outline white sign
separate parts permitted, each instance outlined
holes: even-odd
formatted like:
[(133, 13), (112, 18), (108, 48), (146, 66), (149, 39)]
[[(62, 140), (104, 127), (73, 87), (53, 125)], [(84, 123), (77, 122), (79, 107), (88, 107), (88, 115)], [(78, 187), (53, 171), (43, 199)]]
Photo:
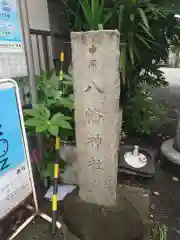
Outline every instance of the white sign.
[(7, 214), (21, 203), (32, 193), (33, 189), (32, 185), (33, 181), (32, 178), (32, 173), (25, 132), (19, 95), (17, 86), (15, 82), (11, 80), (0, 80), (0, 220), (6, 216)]
[(21, 21), (18, 0), (0, 0), (0, 78), (11, 78), (24, 77), (28, 75), (26, 59), (22, 33)]
[(19, 14), (17, 4), (17, 0), (0, 0), (0, 52), (3, 53), (13, 53), (22, 52), (22, 41), (21, 26)]

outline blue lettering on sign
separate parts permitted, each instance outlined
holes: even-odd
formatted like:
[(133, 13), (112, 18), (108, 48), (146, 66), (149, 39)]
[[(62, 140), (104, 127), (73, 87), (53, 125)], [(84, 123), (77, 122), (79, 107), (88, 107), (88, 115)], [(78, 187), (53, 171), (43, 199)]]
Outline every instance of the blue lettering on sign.
[[(6, 139), (2, 139), (0, 138), (0, 171), (2, 171), (7, 168), (11, 166), (10, 165), (8, 162), (8, 158), (6, 156), (8, 152), (8, 141)], [(0, 132), (0, 137), (4, 137), (3, 136), (3, 132)], [(0, 125), (0, 130), (2, 126), (3, 125)]]
[(17, 168), (21, 165), (26, 161), (23, 141), (20, 121), (18, 108), (16, 98), (15, 91), (12, 87), (8, 89), (1, 89), (0, 92), (0, 177), (4, 175), (11, 170)]

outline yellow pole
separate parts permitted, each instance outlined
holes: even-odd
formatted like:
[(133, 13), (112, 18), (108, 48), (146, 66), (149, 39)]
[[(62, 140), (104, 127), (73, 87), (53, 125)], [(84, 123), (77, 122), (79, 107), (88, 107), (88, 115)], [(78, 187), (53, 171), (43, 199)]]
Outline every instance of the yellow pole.
[[(58, 182), (60, 170), (59, 168), (60, 154), (59, 152), (60, 148), (60, 138), (58, 137), (56, 137), (56, 142), (55, 146), (56, 154), (56, 159), (54, 165), (54, 184), (53, 189), (52, 206), (52, 234), (54, 235), (56, 232), (56, 224), (57, 216), (58, 198)], [(60, 59), (61, 67), (59, 75), (60, 80), (60, 84), (62, 84), (63, 78), (63, 68), (64, 58), (64, 54), (63, 50), (60, 54)]]
[(56, 232), (56, 224), (57, 216), (58, 200), (58, 182), (60, 170), (59, 166), (60, 154), (59, 156), (60, 142), (60, 138), (58, 137), (56, 137), (55, 149), (56, 151), (56, 157), (54, 165), (54, 184), (53, 189), (52, 206), (52, 234), (54, 235)]
[(63, 79), (63, 68), (64, 58), (64, 54), (63, 50), (60, 54), (60, 64), (61, 64), (59, 76), (60, 77), (60, 81), (64, 80)]

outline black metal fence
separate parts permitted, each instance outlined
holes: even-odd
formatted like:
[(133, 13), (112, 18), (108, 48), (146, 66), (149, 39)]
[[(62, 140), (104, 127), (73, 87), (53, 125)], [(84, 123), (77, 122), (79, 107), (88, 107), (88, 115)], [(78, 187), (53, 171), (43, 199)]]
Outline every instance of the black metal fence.
[(42, 70), (47, 71), (55, 67), (56, 70), (59, 71), (59, 56), (62, 49), (65, 53), (65, 64), (66, 68), (68, 67), (71, 57), (71, 53), (69, 40), (68, 35), (62, 35), (55, 33), (50, 32), (52, 31), (46, 31), (40, 30), (30, 29), (31, 38), (33, 50), (34, 61), (36, 72), (37, 74), (41, 72)]
[(31, 38), (32, 44), (34, 61), (36, 72), (37, 73), (43, 71), (41, 70), (49, 71), (51, 67), (53, 59), (52, 59), (51, 42), (51, 33), (50, 31), (46, 31), (30, 29)]
[[(65, 59), (63, 67), (63, 71), (67, 73), (68, 72), (68, 68), (71, 61), (71, 48), (69, 39), (67, 35), (62, 35), (54, 33), (50, 31), (46, 31), (40, 30), (30, 29), (31, 41), (32, 42), (33, 54), (34, 63), (36, 74), (38, 75), (40, 74), (42, 70), (47, 72), (52, 69), (55, 69), (58, 76), (60, 69), (61, 66), (60, 61), (60, 53), (62, 50), (64, 51)], [(24, 105), (26, 105), (30, 103), (30, 93), (28, 81), (28, 78), (24, 78), (24, 81), (22, 80), (19, 81), (20, 93), (23, 106)]]

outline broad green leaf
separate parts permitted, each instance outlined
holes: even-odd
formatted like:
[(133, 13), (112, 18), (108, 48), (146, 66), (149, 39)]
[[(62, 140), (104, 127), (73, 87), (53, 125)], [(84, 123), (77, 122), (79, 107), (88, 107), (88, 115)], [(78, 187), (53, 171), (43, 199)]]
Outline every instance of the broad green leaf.
[(60, 99), (62, 95), (62, 91), (55, 91), (54, 94), (54, 99), (59, 100)]
[(60, 113), (57, 113), (52, 117), (51, 122), (55, 123), (60, 120), (58, 119), (62, 119), (63, 116), (64, 118), (64, 114)]
[[(45, 99), (49, 98), (53, 98), (54, 94), (54, 89), (50, 89), (46, 88), (48, 89), (44, 90), (45, 95)], [(43, 100), (42, 103), (44, 104)]]
[(72, 81), (64, 80), (63, 79), (63, 84), (68, 86), (72, 86), (73, 84), (73, 82)]
[(44, 104), (39, 104), (38, 108), (41, 114), (45, 119), (49, 120), (50, 116), (50, 112)]
[(43, 123), (36, 126), (36, 131), (37, 133), (41, 133), (47, 131), (48, 130), (48, 126), (50, 126), (46, 123)]
[(37, 126), (38, 122), (39, 122), (38, 119), (34, 118), (30, 118), (26, 120), (25, 123), (26, 126), (31, 126), (33, 127)]
[(47, 99), (46, 102), (48, 107), (51, 107), (54, 103), (55, 105), (55, 100), (51, 99)]
[(71, 97), (67, 98), (61, 98), (59, 102), (59, 104), (70, 109), (71, 111), (74, 107), (74, 103)]
[(144, 38), (142, 37), (137, 33), (136, 32), (136, 37), (145, 45), (146, 45), (147, 48), (151, 49), (151, 48)]
[(61, 122), (61, 120), (71, 120), (71, 118), (62, 114), (63, 113), (57, 113), (52, 117), (51, 122), (52, 124), (57, 125), (59, 126), (59, 122)]
[(27, 110), (23, 110), (23, 113), (29, 116), (34, 117), (40, 117), (40, 113), (35, 109), (25, 109)]
[(64, 76), (64, 80), (71, 81), (73, 80), (73, 77), (68, 74), (63, 73), (65, 74), (62, 76)]
[(53, 87), (56, 88), (58, 87), (59, 80), (57, 74), (56, 76), (56, 72), (53, 72), (51, 77), (49, 81), (50, 81)]
[(56, 136), (57, 136), (59, 132), (59, 128), (56, 124), (55, 126), (51, 121), (51, 123), (48, 128), (48, 131), (51, 135)]
[(44, 111), (44, 116), (48, 121), (50, 117), (50, 112), (45, 106)]
[(138, 8), (138, 10), (143, 21), (143, 22), (147, 29), (149, 29), (149, 25), (148, 20), (144, 11), (142, 8)]
[(66, 129), (72, 129), (72, 128), (69, 122), (64, 120), (60, 120), (62, 121), (59, 121), (59, 127)]

